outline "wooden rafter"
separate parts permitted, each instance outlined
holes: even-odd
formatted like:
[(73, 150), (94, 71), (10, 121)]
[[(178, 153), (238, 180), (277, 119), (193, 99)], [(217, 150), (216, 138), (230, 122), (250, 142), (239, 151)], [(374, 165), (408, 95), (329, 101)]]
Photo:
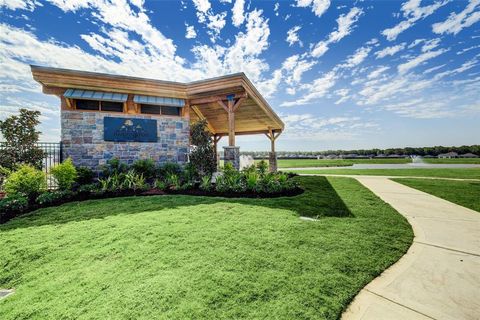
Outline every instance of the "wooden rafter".
[(190, 108), (194, 111), (194, 112), (200, 119), (201, 120), (205, 120), (207, 124), (207, 126), (209, 130), (212, 134), (215, 134), (215, 130), (213, 127), (203, 114), (199, 109), (197, 106), (192, 105)]

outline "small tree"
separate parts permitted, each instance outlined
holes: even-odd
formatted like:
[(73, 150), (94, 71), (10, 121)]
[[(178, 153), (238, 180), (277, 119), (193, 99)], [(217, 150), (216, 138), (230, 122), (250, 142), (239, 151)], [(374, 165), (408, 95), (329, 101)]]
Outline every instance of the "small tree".
[(44, 152), (35, 145), (38, 141), (40, 132), (34, 128), (41, 122), (38, 119), (40, 115), (40, 111), (35, 111), (24, 109), (20, 109), (20, 115), (13, 115), (0, 122), (0, 130), (5, 140), (3, 144), (2, 155), (0, 158), (0, 166), (1, 166), (11, 169), (17, 165), (23, 163), (28, 164), (40, 169), (42, 166), (42, 160), (44, 156)]
[(198, 174), (198, 175), (202, 177), (208, 175), (212, 175), (216, 170), (216, 157), (214, 149), (212, 143), (212, 137), (210, 133), (207, 129), (207, 124), (206, 120), (202, 120), (195, 123), (191, 126), (191, 142), (194, 148), (190, 155), (190, 162)]

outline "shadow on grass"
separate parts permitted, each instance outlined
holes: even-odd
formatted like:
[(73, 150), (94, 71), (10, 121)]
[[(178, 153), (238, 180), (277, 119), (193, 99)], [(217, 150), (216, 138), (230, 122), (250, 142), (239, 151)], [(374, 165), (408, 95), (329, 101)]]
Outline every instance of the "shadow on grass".
[(290, 197), (268, 198), (261, 199), (257, 198), (227, 198), (179, 195), (145, 196), (114, 198), (67, 203), (60, 206), (41, 209), (30, 213), (24, 216), (16, 218), (0, 226), (0, 231), (5, 231), (13, 229), (33, 227), (45, 225), (57, 225), (77, 221), (81, 221), (93, 219), (101, 219), (109, 216), (131, 214), (149, 211), (171, 209), (186, 206), (204, 205), (222, 203), (231, 203), (290, 210), (301, 216), (317, 218), (324, 217), (349, 217), (353, 216), (343, 201), (326, 177), (296, 177), (305, 191), (302, 195)]

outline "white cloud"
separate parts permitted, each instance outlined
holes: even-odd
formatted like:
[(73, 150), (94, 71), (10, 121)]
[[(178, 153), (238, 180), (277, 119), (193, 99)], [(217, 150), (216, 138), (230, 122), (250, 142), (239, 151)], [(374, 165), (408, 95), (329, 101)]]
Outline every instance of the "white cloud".
[(407, 19), (402, 21), (394, 27), (386, 29), (381, 32), (389, 41), (395, 40), (399, 34), (411, 27), (419, 20), (423, 19), (429, 16), (435, 12), (439, 8), (443, 6), (449, 2), (449, 0), (436, 1), (432, 4), (427, 6), (421, 7), (421, 0), (408, 0), (402, 4), (401, 9), (403, 17)]
[[(310, 61), (303, 58), (299, 55), (294, 55), (289, 57), (284, 61), (282, 65), (282, 70), (286, 71), (285, 81), (289, 86), (297, 85), (301, 80), (303, 74), (311, 69), (318, 62), (314, 61)], [(291, 88), (289, 92), (293, 92)]]
[(330, 6), (330, 0), (297, 0), (297, 7), (307, 7), (311, 6), (314, 13), (317, 17), (321, 17), (328, 9)]
[(199, 23), (205, 25), (208, 30), (207, 32), (210, 36), (210, 40), (214, 43), (218, 38), (222, 29), (226, 26), (226, 20), (225, 20), (227, 13), (223, 12), (217, 14), (213, 14), (209, 0), (193, 0), (194, 5), (197, 11), (197, 17)]
[(357, 7), (353, 7), (347, 14), (342, 14), (336, 19), (338, 26), (336, 30), (329, 34), (327, 40), (318, 42), (313, 49), (311, 53), (313, 57), (320, 57), (328, 51), (328, 46), (332, 43), (338, 42), (353, 31), (354, 25), (358, 20), (361, 15), (363, 14), (363, 10)]
[(358, 117), (347, 116), (323, 117), (308, 113), (306, 114), (280, 114), (286, 126), (286, 130), (282, 136), (282, 141), (286, 140), (299, 141), (303, 142), (307, 140), (314, 141), (331, 141), (352, 140), (363, 131), (369, 131), (374, 130), (379, 126), (371, 121), (367, 121)]
[(437, 38), (429, 40), (428, 41), (427, 39), (421, 49), (422, 52), (425, 52), (430, 51), (435, 48), (440, 44), (441, 39)]
[(436, 23), (432, 25), (432, 31), (438, 34), (442, 34), (446, 33), (455, 35), (465, 28), (469, 27), (480, 20), (480, 11), (474, 11), (480, 7), (480, 0), (470, 0), (468, 4), (462, 12), (456, 13), (452, 12), (446, 20), (442, 22)]
[(389, 47), (385, 47), (385, 48), (374, 53), (377, 59), (383, 58), (387, 56), (392, 56), (404, 49), (406, 44), (404, 43), (402, 43), (397, 45)]
[(300, 46), (303, 46), (303, 44), (301, 40), (300, 40), (297, 32), (302, 28), (299, 26), (294, 26), (294, 27), (288, 30), (287, 35), (286, 41), (290, 44), (288, 45), (291, 46), (298, 42)]
[(476, 49), (480, 48), (480, 45), (476, 45), (474, 46), (470, 46), (472, 47), (465, 48), (461, 50), (456, 53), (458, 55), (460, 55), (466, 52)]
[(405, 63), (398, 65), (397, 69), (400, 74), (404, 74), (410, 70), (414, 68), (428, 60), (432, 59), (442, 54), (447, 51), (449, 50), (446, 49), (440, 49), (436, 51), (431, 51), (425, 52), (419, 55)]
[(236, 0), (234, 5), (232, 9), (232, 22), (234, 26), (238, 27), (243, 24), (243, 23), (245, 19), (244, 10), (245, 0)]
[(378, 78), (381, 75), (386, 71), (390, 69), (390, 67), (386, 66), (380, 66), (373, 71), (368, 74), (367, 79), (371, 80), (372, 79)]
[(195, 30), (193, 24), (192, 26), (186, 25), (186, 33), (185, 38), (189, 39), (193, 39), (197, 37), (197, 34)]
[(350, 98), (349, 94), (350, 90), (346, 88), (342, 88), (344, 89), (339, 89), (334, 92), (336, 95), (340, 97), (336, 102), (335, 100), (335, 105), (341, 104), (342, 103), (348, 101)]
[(4, 7), (10, 10), (17, 10), (19, 9), (24, 10), (33, 11), (37, 5), (40, 5), (37, 1), (33, 0), (0, 0), (0, 8)]
[(279, 9), (280, 5), (277, 1), (274, 6), (274, 10), (275, 16), (279, 16)]
[(358, 65), (364, 61), (368, 55), (371, 50), (372, 50), (371, 47), (361, 47), (357, 49), (353, 55), (348, 56), (346, 63), (340, 65), (340, 67), (347, 68), (352, 68)]
[(334, 71), (331, 71), (316, 79), (310, 84), (306, 84), (302, 86), (302, 89), (306, 89), (307, 93), (303, 97), (296, 100), (297, 101), (283, 102), (280, 106), (287, 107), (309, 104), (318, 99), (324, 97), (335, 84), (336, 75)]

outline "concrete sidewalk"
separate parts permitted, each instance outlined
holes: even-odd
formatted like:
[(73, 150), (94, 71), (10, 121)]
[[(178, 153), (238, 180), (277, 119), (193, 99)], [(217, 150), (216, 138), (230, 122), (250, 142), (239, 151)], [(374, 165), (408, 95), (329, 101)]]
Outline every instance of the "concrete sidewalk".
[(366, 286), (357, 296), (342, 317), (344, 319), (480, 319), (480, 213), (381, 177), (369, 176), (358, 177), (352, 176), (407, 218), (415, 233), (414, 242), (405, 256)]

